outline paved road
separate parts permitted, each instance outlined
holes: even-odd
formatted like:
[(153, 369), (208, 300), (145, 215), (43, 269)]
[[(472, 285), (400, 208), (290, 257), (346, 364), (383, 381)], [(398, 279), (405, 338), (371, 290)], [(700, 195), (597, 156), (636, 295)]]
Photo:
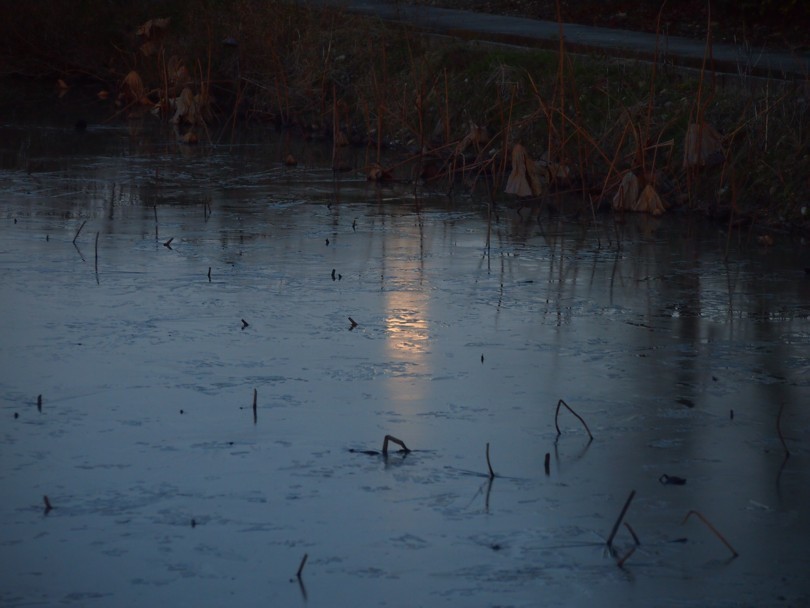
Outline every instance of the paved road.
[[(391, 0), (298, 0), (303, 4), (311, 6), (330, 6), (341, 7), (352, 13), (375, 16), (387, 21), (405, 23), (428, 32), (472, 39), (544, 48), (557, 48), (559, 41), (559, 24), (554, 22), (507, 16), (499, 16), (460, 10), (408, 5)], [(654, 56), (658, 44), (659, 56), (671, 64), (699, 69), (703, 61), (705, 52), (705, 41), (672, 36), (661, 38), (657, 43), (655, 34), (571, 24), (564, 24), (563, 29), (566, 49), (571, 52), (595, 52), (621, 57), (651, 60)], [(747, 50), (741, 46), (714, 43), (711, 49), (715, 71), (736, 74), (740, 73), (784, 79), (810, 79), (810, 53), (794, 54), (786, 52)]]

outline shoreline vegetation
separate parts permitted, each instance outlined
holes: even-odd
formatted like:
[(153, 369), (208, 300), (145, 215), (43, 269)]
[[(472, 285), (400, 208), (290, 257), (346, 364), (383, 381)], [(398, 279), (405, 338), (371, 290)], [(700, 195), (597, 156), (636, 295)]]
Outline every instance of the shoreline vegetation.
[[(111, 4), (94, 0), (73, 3), (45, 0), (19, 4), (2, 26), (3, 77), (53, 82), (60, 93), (69, 95), (71, 88), (90, 88), (109, 109), (110, 120), (161, 120), (174, 125), (180, 142), (206, 145), (213, 131), (257, 122), (272, 124), (290, 136), (329, 141), (333, 147), (333, 169), (363, 171), (369, 180), (389, 180), (397, 167), (383, 166), (385, 150), (396, 150), (414, 170), (411, 177), (447, 192), (476, 190), (493, 203), (517, 207), (560, 207), (587, 222), (602, 212), (693, 213), (723, 222), (731, 230), (746, 230), (760, 245), (770, 245), (776, 233), (808, 234), (810, 227), (810, 79), (788, 81), (751, 77), (742, 62), (737, 75), (719, 75), (711, 70), (711, 26), (706, 41), (706, 60), (700, 70), (679, 70), (662, 59), (647, 63), (569, 53), (562, 38), (556, 51), (471, 42), (420, 33), (404, 25), (289, 1), (205, 0)], [(366, 147), (366, 167), (346, 166), (341, 151), (347, 146)]]

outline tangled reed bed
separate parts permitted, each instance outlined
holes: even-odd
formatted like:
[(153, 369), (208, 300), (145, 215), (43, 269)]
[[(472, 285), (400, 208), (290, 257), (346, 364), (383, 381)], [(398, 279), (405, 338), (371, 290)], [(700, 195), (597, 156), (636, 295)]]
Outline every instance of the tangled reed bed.
[[(173, 123), (182, 143), (206, 143), (242, 122), (269, 121), (290, 136), (332, 141), (334, 169), (363, 171), (371, 180), (389, 180), (400, 165), (414, 167), (407, 177), (450, 191), (480, 189), (494, 201), (543, 199), (555, 191), (580, 194), (579, 216), (593, 219), (598, 211), (639, 212), (661, 215), (675, 208), (696, 211), (754, 231), (807, 229), (810, 212), (806, 195), (810, 161), (810, 121), (805, 110), (808, 83), (750, 79), (741, 64), (739, 77), (719, 80), (711, 68), (711, 35), (707, 37), (705, 67), (696, 74), (675, 70), (662, 59), (648, 64), (571, 55), (562, 37), (555, 52), (490, 46), (424, 35), (404, 25), (281, 0), (264, 3), (235, 0), (215, 4), (198, 0), (165, 4), (161, 15), (145, 14), (146, 6), (68, 12), (56, 2), (28, 3), (8, 21), (4, 48), (9, 74), (61, 80), (66, 89), (89, 82), (109, 104), (111, 120), (150, 115)], [(363, 166), (347, 165), (341, 150), (348, 145), (365, 147)], [(383, 150), (398, 149), (402, 160), (396, 167), (383, 166)], [(515, 170), (524, 170), (528, 188), (508, 180)]]

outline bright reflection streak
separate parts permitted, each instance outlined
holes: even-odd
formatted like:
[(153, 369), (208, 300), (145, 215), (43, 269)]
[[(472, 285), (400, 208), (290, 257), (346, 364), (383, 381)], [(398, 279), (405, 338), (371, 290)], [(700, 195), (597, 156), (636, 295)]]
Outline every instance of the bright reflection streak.
[(430, 328), (426, 318), (427, 296), (419, 292), (405, 291), (393, 291), (388, 293), (385, 323), (387, 338), (387, 349), (392, 365), (392, 372), (388, 378), (387, 387), (392, 400), (400, 402), (413, 402), (424, 399), (426, 390), (425, 378), (430, 376), (427, 356), (430, 350)]
[(388, 336), (389, 347), (393, 355), (406, 359), (422, 358), (421, 355), (427, 351), (429, 334), (427, 321), (421, 317), (420, 311), (396, 306), (401, 298), (392, 298), (394, 306), (389, 311), (385, 321), (386, 329)]

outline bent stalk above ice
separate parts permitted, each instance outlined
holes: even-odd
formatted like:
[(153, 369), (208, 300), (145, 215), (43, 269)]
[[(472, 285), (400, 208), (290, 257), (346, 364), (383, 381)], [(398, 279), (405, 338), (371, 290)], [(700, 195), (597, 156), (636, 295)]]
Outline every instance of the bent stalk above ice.
[(561, 431), (558, 423), (558, 419), (560, 411), (561, 406), (565, 406), (583, 425), (589, 436), (590, 440), (593, 440), (593, 436), (589, 429), (588, 425), (582, 417), (577, 413), (561, 398), (558, 402), (555, 415), (555, 425), (557, 432), (557, 436), (561, 435)]
[(397, 438), (390, 435), (385, 435), (382, 450), (382, 454), (387, 455), (388, 451), (388, 447), (389, 441), (396, 444), (400, 446), (405, 453), (409, 453), (411, 450), (407, 448), (404, 442)]

